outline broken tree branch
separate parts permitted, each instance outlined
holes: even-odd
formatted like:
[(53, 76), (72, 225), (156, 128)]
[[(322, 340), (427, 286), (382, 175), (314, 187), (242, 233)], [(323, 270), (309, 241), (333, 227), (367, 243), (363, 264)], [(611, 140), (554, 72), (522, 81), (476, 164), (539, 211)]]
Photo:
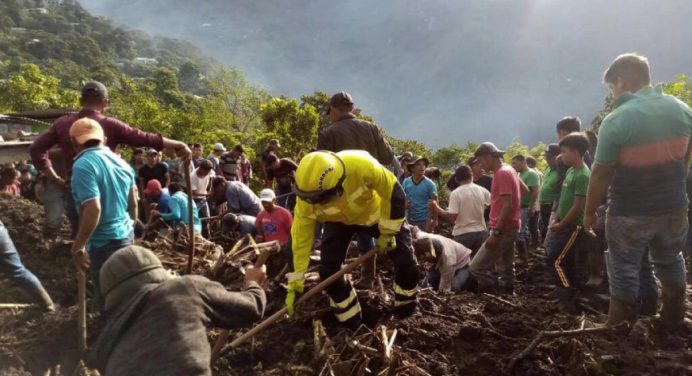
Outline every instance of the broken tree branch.
[(506, 368), (507, 373), (511, 373), (518, 362), (528, 355), (544, 340), (562, 337), (571, 337), (586, 334), (590, 334), (613, 333), (628, 328), (629, 324), (627, 322), (623, 322), (617, 325), (593, 328), (588, 328), (572, 330), (546, 331), (540, 331), (527, 347), (510, 360)]

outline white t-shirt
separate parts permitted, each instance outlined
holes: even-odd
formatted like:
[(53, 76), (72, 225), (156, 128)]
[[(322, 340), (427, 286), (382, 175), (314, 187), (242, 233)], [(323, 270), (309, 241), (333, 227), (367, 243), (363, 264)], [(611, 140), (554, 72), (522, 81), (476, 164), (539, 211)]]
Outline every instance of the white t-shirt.
[(206, 176), (202, 178), (197, 175), (197, 169), (192, 172), (190, 177), (192, 194), (194, 199), (194, 197), (206, 196), (208, 192), (207, 189), (212, 178), (216, 176), (213, 170)]
[(484, 217), (484, 211), (486, 207), (490, 205), (490, 192), (484, 188), (476, 184), (471, 183), (458, 186), (450, 195), (448, 212), (457, 214), (452, 234), (454, 236), (460, 235), (466, 233), (482, 231), (486, 230), (486, 225)]

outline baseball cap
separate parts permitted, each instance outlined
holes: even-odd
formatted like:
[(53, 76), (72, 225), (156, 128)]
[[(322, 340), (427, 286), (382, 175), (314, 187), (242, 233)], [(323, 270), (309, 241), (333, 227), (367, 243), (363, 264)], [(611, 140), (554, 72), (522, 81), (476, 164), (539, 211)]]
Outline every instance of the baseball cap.
[(352, 96), (348, 93), (343, 91), (333, 95), (330, 100), (330, 106), (335, 107), (346, 105), (353, 105), (353, 101)]
[(222, 143), (218, 142), (220, 143), (215, 143), (213, 149), (215, 151), (226, 151), (226, 150), (225, 146)]
[(412, 158), (412, 159), (409, 164), (409, 165), (413, 165), (420, 161), (424, 161), (426, 168), (429, 164), (429, 160), (426, 157), (422, 156), (418, 156), (414, 158)]
[(474, 153), (474, 157), (478, 157), (486, 155), (500, 154), (504, 154), (504, 151), (496, 147), (493, 143), (489, 142), (484, 142), (478, 147)]
[(156, 179), (151, 179), (147, 184), (144, 190), (145, 195), (146, 194), (161, 193), (162, 191), (162, 187), (160, 182)]
[(272, 189), (265, 188), (267, 189), (263, 189), (260, 193), (260, 197), (259, 197), (261, 202), (271, 202), (277, 197)]
[(86, 83), (83, 87), (81, 91), (81, 97), (100, 98), (108, 98), (108, 92), (106, 87), (101, 83), (97, 81), (91, 81)]
[(146, 155), (158, 155), (158, 151), (152, 148), (146, 150)]
[(91, 140), (98, 140), (103, 142), (105, 138), (104, 133), (102, 128), (98, 122), (90, 118), (81, 118), (73, 123), (70, 129), (69, 133), (70, 137), (75, 139), (80, 145), (85, 143)]
[(548, 156), (556, 156), (560, 154), (560, 149), (558, 144), (557, 143), (554, 143), (547, 145), (543, 153), (543, 155)]

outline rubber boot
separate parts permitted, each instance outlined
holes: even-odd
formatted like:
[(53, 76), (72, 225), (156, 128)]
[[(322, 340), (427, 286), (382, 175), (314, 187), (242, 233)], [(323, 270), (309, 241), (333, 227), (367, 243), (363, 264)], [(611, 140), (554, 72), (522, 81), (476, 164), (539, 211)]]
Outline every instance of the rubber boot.
[(376, 266), (376, 257), (373, 257), (362, 265), (362, 272), (360, 280), (357, 282), (355, 287), (358, 289), (363, 289), (372, 290), (375, 278)]
[(563, 312), (571, 315), (575, 315), (579, 313), (579, 311), (576, 300), (576, 289), (572, 288), (558, 287), (558, 305), (559, 309)]
[(639, 300), (639, 306), (639, 313), (638, 311), (639, 316), (652, 316), (656, 315), (658, 308), (658, 297), (646, 297)]
[(685, 290), (681, 289), (677, 290), (664, 287), (662, 291), (662, 306), (658, 326), (662, 329), (670, 332), (675, 331), (681, 327), (684, 321), (685, 307)]
[(636, 316), (635, 309), (634, 305), (627, 303), (619, 299), (610, 296), (608, 318), (605, 326), (615, 326), (625, 321), (629, 323), (631, 327), (636, 320)]
[(526, 240), (519, 240), (515, 242), (515, 243), (517, 250), (518, 257), (516, 261), (518, 265), (526, 265), (528, 261), (528, 253)]

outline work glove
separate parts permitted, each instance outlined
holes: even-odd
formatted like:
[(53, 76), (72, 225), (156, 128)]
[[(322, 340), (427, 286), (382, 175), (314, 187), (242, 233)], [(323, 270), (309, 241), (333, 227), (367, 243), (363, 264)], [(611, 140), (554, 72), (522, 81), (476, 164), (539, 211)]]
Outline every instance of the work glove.
[(376, 246), (381, 254), (386, 254), (392, 250), (396, 249), (396, 241), (394, 235), (380, 235), (376, 241)]
[(289, 315), (294, 315), (294, 305), (296, 297), (296, 293), (303, 294), (305, 280), (304, 273), (295, 273), (288, 273), (287, 276), (288, 281), (287, 290), (287, 294), (285, 302), (286, 308)]

